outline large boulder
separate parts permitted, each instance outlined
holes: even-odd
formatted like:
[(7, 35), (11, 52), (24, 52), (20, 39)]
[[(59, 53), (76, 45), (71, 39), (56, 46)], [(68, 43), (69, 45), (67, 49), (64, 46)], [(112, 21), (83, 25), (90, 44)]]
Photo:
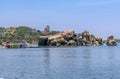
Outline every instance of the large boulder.
[(69, 46), (76, 46), (78, 44), (73, 40), (71, 40), (68, 42)]
[[(54, 44), (54, 46), (58, 44), (59, 42), (59, 45), (63, 45), (67, 44), (67, 42), (63, 37), (62, 35), (56, 35), (48, 37), (49, 42), (50, 43), (48, 44), (53, 46)], [(51, 44), (51, 43), (52, 43), (53, 44)]]
[(113, 37), (112, 35), (108, 37), (107, 41), (107, 45), (110, 46), (116, 46), (117, 44), (116, 40), (114, 39), (114, 35)]
[(96, 37), (92, 38), (92, 45), (96, 46), (100, 46), (103, 45), (103, 42), (101, 37)]
[(84, 46), (91, 46), (92, 44), (91, 36), (92, 36), (89, 32), (85, 30), (83, 33), (82, 32), (80, 37), (83, 38), (79, 41), (83, 43), (80, 43)]
[(79, 34), (76, 35), (76, 40), (78, 41), (76, 41), (78, 46), (83, 46), (82, 36), (83, 35), (79, 33)]
[(75, 32), (72, 30), (67, 30), (62, 33), (62, 34), (65, 40), (70, 41), (68, 40), (73, 40), (75, 36)]
[(49, 42), (49, 46), (56, 46), (57, 42), (54, 40), (50, 41)]
[(52, 35), (54, 36), (49, 36), (48, 39), (50, 42), (52, 40), (64, 38), (63, 37), (62, 35)]
[(56, 45), (57, 47), (61, 46), (61, 43), (57, 43)]
[(72, 35), (72, 36), (76, 33), (72, 30), (67, 30), (63, 32), (63, 35)]
[(91, 36), (89, 32), (85, 30), (82, 34), (82, 38), (87, 41), (91, 41), (90, 38)]
[(38, 43), (38, 46), (47, 46), (48, 44), (48, 36), (40, 36)]
[(97, 45), (103, 45), (103, 41), (101, 37), (97, 37), (96, 40), (98, 43)]

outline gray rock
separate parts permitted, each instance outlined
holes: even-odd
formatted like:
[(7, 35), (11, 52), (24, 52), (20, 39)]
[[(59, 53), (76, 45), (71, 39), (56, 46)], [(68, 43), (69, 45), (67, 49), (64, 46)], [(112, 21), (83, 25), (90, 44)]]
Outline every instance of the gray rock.
[(114, 39), (114, 35), (113, 37), (112, 35), (108, 37), (106, 45), (107, 44), (109, 46), (116, 46), (117, 44), (116, 40)]

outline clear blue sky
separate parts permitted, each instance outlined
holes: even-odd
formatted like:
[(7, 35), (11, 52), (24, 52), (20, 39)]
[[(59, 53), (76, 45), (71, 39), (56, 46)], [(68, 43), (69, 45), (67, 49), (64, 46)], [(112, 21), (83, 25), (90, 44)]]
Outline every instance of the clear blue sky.
[(120, 38), (120, 28), (119, 30), (120, 24), (120, 0), (0, 0), (0, 26), (16, 26), (25, 25), (42, 30), (46, 25), (50, 25), (52, 30), (61, 30), (72, 29), (76, 31), (81, 33), (84, 29), (91, 31), (89, 32), (94, 33), (97, 35), (104, 37), (109, 36), (107, 35), (112, 34)]

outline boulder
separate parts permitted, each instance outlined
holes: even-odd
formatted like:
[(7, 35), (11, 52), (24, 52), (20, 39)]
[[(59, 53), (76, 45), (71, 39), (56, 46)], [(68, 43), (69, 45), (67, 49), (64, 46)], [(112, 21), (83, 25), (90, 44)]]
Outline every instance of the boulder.
[(101, 37), (97, 37), (96, 40), (98, 43), (98, 45), (103, 45), (103, 41)]
[(87, 31), (86, 30), (81, 34), (82, 40), (83, 44), (82, 42), (83, 46), (91, 46), (92, 44), (92, 38), (93, 38), (91, 34)]
[(112, 35), (108, 37), (107, 41), (107, 45), (110, 46), (116, 46), (117, 44), (116, 40), (114, 39), (114, 35), (113, 37)]
[(57, 41), (57, 43), (59, 43), (64, 46), (66, 43), (67, 45), (67, 41), (63, 38), (59, 39), (54, 40)]
[(95, 37), (94, 39), (93, 37), (92, 44), (92, 45), (96, 46), (100, 46), (103, 45), (103, 42), (101, 37)]
[(67, 30), (63, 32), (63, 35), (72, 35), (72, 36), (76, 33), (72, 30)]
[(86, 30), (81, 34), (85, 36), (87, 35), (90, 35), (89, 31)]
[(69, 46), (76, 46), (78, 44), (73, 40), (71, 40), (68, 42)]
[[(65, 40), (62, 35), (54, 35), (54, 36), (50, 36), (50, 37), (48, 37), (49, 43), (51, 43), (51, 41), (54, 41), (54, 46), (56, 41), (56, 45), (57, 43), (60, 43), (61, 45), (64, 45), (67, 44), (67, 41)], [(53, 43), (53, 42), (52, 42)]]
[(54, 40), (53, 40), (49, 42), (49, 46), (56, 46), (57, 42)]
[(61, 35), (52, 35), (54, 36), (50, 36), (49, 35), (48, 40), (52, 41), (50, 40), (60, 39), (64, 37)]
[(72, 30), (67, 30), (62, 33), (62, 34), (65, 40), (70, 41), (68, 40), (73, 40), (75, 36), (75, 32)]
[(94, 44), (94, 46), (99, 46), (99, 42), (97, 41), (95, 41)]
[(90, 38), (91, 36), (88, 31), (85, 30), (82, 34), (82, 38), (85, 39), (87, 40), (85, 41), (91, 41)]
[(59, 47), (61, 46), (61, 43), (57, 43), (56, 46)]
[(116, 46), (117, 45), (117, 41), (116, 43), (115, 39), (110, 39), (112, 40), (107, 41), (107, 45), (110, 46)]
[(40, 36), (38, 43), (38, 46), (47, 46), (48, 44), (48, 36)]
[(82, 46), (83, 45), (82, 40), (82, 35), (80, 33), (76, 35), (77, 44), (78, 46)]

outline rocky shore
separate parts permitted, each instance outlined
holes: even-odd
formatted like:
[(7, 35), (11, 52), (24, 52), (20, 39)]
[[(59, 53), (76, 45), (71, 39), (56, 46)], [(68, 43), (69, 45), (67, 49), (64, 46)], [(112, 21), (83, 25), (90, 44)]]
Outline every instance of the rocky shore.
[(37, 44), (36, 45), (38, 44), (37, 48), (38, 47), (68, 47), (72, 46), (70, 47), (81, 46), (100, 46), (104, 45), (111, 46), (116, 46), (119, 41), (120, 43), (120, 40), (119, 39), (115, 39), (113, 35), (111, 35), (105, 40), (103, 40), (103, 38), (90, 33), (90, 32), (86, 30), (81, 33), (75, 33), (75, 31), (73, 30), (67, 30), (60, 32), (62, 31), (52, 31), (51, 32), (50, 27), (48, 24), (44, 29), (44, 31), (39, 30), (31, 28), (26, 26), (12, 27), (6, 28), (0, 27), (0, 48), (5, 48), (3, 47), (12, 48), (20, 48), (33, 47), (35, 47), (31, 45)]
[[(106, 44), (108, 46), (116, 46), (117, 44), (117, 43), (113, 36), (112, 35), (108, 37), (107, 41), (105, 42), (102, 41), (104, 40), (100, 37), (98, 37), (94, 35), (89, 33), (90, 32), (85, 30), (84, 32), (77, 34), (73, 31), (75, 30), (65, 30), (67, 31), (57, 33), (54, 35), (49, 35), (49, 32), (47, 31), (46, 35), (42, 36), (41, 35), (38, 42), (38, 46), (47, 46), (45, 47), (50, 46), (60, 47), (63, 46), (101, 46)], [(46, 29), (48, 30), (47, 27)]]

